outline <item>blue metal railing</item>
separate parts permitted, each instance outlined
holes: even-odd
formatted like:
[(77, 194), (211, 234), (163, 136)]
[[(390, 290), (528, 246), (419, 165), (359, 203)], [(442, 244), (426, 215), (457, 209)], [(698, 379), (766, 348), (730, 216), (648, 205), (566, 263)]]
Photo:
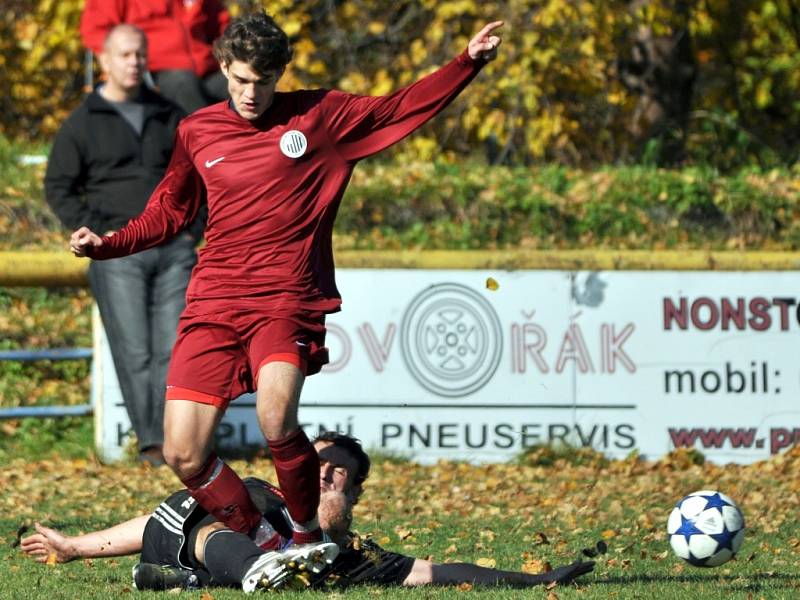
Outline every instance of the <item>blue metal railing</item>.
[[(93, 356), (92, 348), (62, 348), (64, 349), (22, 350), (8, 350), (0, 351), (0, 361), (14, 361), (29, 362), (43, 360), (91, 360)], [(92, 415), (94, 411), (94, 406), (90, 403), (81, 405), (65, 406), (26, 407), (0, 408), (0, 419), (6, 419), (30, 417), (59, 417)]]
[(91, 359), (93, 355), (91, 348), (65, 348), (61, 349), (25, 350), (10, 350), (0, 351), (0, 361), (8, 360), (29, 362), (41, 360), (68, 360)]

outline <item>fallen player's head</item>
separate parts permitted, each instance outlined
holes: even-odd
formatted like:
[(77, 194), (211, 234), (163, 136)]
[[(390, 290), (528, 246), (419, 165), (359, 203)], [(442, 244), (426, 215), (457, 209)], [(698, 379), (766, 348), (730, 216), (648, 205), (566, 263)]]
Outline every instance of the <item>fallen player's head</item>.
[(359, 440), (351, 436), (336, 432), (324, 432), (315, 438), (313, 442), (320, 459), (320, 487), (322, 492), (329, 491), (338, 491), (344, 493), (352, 504), (356, 504), (363, 490), (362, 485), (369, 474), (371, 463)]

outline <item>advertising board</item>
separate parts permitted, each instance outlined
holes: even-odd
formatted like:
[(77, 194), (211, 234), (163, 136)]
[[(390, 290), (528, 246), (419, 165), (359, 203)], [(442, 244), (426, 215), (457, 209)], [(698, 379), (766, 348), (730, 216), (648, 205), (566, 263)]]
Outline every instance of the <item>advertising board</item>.
[[(793, 354), (800, 330), (797, 275), (793, 272), (619, 271), (340, 269), (336, 278), (344, 300), (342, 312), (328, 316), (328, 341), (331, 363), (305, 382), (299, 420), (310, 436), (323, 429), (338, 429), (355, 435), (370, 449), (427, 462), (442, 458), (486, 462), (508, 461), (527, 448), (550, 443), (591, 447), (613, 458), (635, 453), (655, 459), (677, 447), (697, 447), (710, 461), (747, 463), (766, 458), (800, 441), (800, 371)], [(120, 457), (129, 426), (103, 337), (96, 342), (103, 382), (93, 387), (98, 412), (98, 448), (107, 461)], [(233, 401), (218, 431), (218, 445), (231, 447), (264, 444), (256, 423), (254, 395), (247, 395)]]

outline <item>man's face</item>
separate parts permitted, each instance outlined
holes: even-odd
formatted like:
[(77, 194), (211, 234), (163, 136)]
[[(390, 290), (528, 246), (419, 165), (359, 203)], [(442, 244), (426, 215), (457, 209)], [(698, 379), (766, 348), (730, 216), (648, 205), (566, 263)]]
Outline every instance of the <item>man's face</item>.
[(116, 91), (130, 92), (137, 89), (142, 83), (147, 66), (147, 47), (145, 37), (136, 31), (121, 29), (112, 34), (99, 57), (101, 68), (106, 76), (107, 84)]
[(356, 485), (354, 481), (358, 471), (358, 461), (345, 449), (327, 441), (319, 441), (314, 445), (320, 457), (320, 492), (333, 491), (338, 491), (345, 494), (352, 504), (356, 503), (362, 490), (360, 485)]
[(272, 103), (276, 85), (284, 70), (269, 72), (263, 75), (259, 74), (248, 64), (235, 59), (231, 64), (221, 64), (222, 71), (228, 80), (228, 90), (236, 110), (240, 116), (251, 121), (258, 119), (269, 107)]

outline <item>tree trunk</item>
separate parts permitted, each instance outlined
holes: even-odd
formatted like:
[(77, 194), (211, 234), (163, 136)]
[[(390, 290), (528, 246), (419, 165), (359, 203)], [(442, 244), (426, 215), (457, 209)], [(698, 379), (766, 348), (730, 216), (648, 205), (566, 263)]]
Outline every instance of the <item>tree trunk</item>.
[[(685, 138), (690, 112), (696, 70), (689, 28), (689, 2), (678, 0), (674, 4), (674, 24), (670, 35), (656, 35), (650, 26), (642, 25), (629, 37), (630, 45), (629, 56), (618, 60), (619, 75), (623, 84), (639, 96), (629, 129), (638, 143), (640, 158), (650, 158), (660, 165), (673, 165), (685, 160)], [(633, 0), (628, 5), (632, 13), (654, 0)]]

